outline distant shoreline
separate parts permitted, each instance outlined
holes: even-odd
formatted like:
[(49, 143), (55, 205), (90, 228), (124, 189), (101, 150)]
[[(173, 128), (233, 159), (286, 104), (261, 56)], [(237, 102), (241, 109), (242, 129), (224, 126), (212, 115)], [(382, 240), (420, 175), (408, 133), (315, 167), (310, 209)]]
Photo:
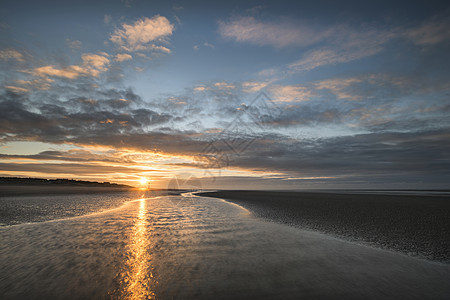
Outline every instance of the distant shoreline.
[(21, 196), (46, 195), (53, 195), (76, 194), (105, 193), (124, 192), (135, 190), (131, 187), (100, 187), (78, 186), (63, 185), (59, 186), (47, 185), (0, 185), (0, 197)]
[(409, 255), (450, 264), (450, 196), (446, 195), (364, 194), (365, 193), (327, 192), (245, 191), (218, 191), (212, 192), (197, 193), (198, 196), (221, 198), (240, 205), (248, 209), (257, 216), (262, 218), (296, 227), (313, 230), (348, 240), (386, 249), (402, 252)]
[(60, 185), (69, 186), (77, 186), (100, 187), (122, 187), (131, 188), (131, 186), (121, 184), (106, 182), (89, 181), (81, 180), (60, 178), (54, 179), (39, 178), (23, 177), (0, 177), (0, 185), (22, 185), (55, 186), (62, 186)]
[(73, 194), (96, 193), (105, 193), (112, 192), (129, 191), (135, 189), (133, 187), (125, 185), (106, 182), (101, 182), (87, 181), (68, 179), (54, 179), (34, 178), (12, 177), (0, 177), (0, 197), (34, 195), (57, 194)]

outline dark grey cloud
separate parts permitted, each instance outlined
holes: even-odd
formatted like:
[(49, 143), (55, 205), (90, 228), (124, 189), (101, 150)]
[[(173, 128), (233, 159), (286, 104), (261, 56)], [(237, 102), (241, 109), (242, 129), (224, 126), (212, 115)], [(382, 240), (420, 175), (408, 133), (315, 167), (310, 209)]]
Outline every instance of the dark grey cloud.
[(351, 136), (292, 142), (288, 140), (279, 139), (268, 147), (268, 143), (263, 140), (257, 140), (252, 144), (250, 149), (242, 155), (234, 158), (231, 163), (234, 166), (270, 171), (277, 170), (303, 176), (358, 176), (362, 174), (366, 176), (372, 176), (391, 175), (406, 179), (414, 175), (420, 176), (424, 181), (429, 176), (442, 176), (441, 180), (450, 178), (450, 135), (448, 131), (439, 130), (416, 133), (376, 133)]
[(0, 141), (5, 141), (11, 138), (19, 140), (24, 137), (49, 136), (59, 136), (65, 132), (62, 128), (58, 127), (55, 121), (37, 113), (31, 112), (27, 109), (23, 103), (22, 99), (15, 94), (8, 91), (0, 102)]
[(132, 172), (137, 173), (141, 171), (141, 170), (134, 168), (128, 167), (112, 166), (92, 164), (60, 163), (62, 164), (50, 163), (23, 163), (19, 164), (15, 163), (0, 163), (0, 170), (4, 171), (23, 172), (36, 172), (50, 174), (71, 174), (83, 176), (88, 175), (102, 175), (112, 173), (117, 173), (121, 172), (126, 173), (130, 173)]
[(84, 162), (103, 162), (126, 163), (133, 163), (133, 161), (123, 156), (119, 157), (112, 155), (113, 153), (96, 154), (86, 150), (57, 151), (53, 150), (43, 151), (37, 154), (27, 155), (0, 154), (0, 159), (6, 159), (4, 160), (15, 159), (38, 160), (54, 160), (61, 161)]
[[(125, 91), (118, 96), (131, 96), (130, 98), (100, 99), (81, 97), (69, 99), (65, 101), (52, 99), (47, 103), (45, 99), (33, 100), (29, 99), (27, 95), (21, 95), (11, 92), (5, 92), (2, 96), (0, 102), (0, 136), (2, 141), (24, 140), (36, 140), (46, 142), (61, 143), (73, 140), (79, 140), (81, 144), (84, 137), (109, 136), (141, 133), (149, 127), (154, 126), (159, 126), (166, 123), (172, 118), (169, 114), (157, 112), (147, 108), (138, 108), (135, 101), (140, 99), (129, 91)], [(112, 94), (118, 91), (108, 91)]]
[[(241, 168), (264, 172), (284, 174), (270, 180), (279, 182), (277, 186), (282, 187), (306, 184), (328, 184), (335, 187), (356, 185), (362, 188), (367, 188), (374, 184), (386, 188), (401, 188), (413, 184), (417, 184), (416, 188), (437, 187), (443, 188), (450, 179), (450, 133), (446, 130), (436, 130), (410, 133), (372, 133), (349, 136), (316, 139), (294, 140), (286, 136), (274, 135), (261, 136), (255, 139), (246, 150), (238, 154), (230, 148), (225, 146), (215, 155), (206, 159), (200, 154), (197, 163), (188, 164), (184, 163), (179, 166), (209, 169), (212, 175), (221, 178), (221, 168)], [(224, 141), (216, 141), (216, 145), (235, 142), (231, 139)]]
[[(198, 153), (206, 143), (196, 140), (200, 133), (192, 131), (179, 131), (169, 126), (164, 132), (157, 129), (167, 124), (173, 117), (166, 113), (160, 113), (144, 107), (138, 108), (135, 102), (121, 109), (104, 106), (105, 103), (109, 104), (111, 100), (100, 100), (84, 97), (74, 98), (64, 101), (52, 99), (47, 103), (39, 103), (30, 99), (25, 95), (21, 95), (11, 92), (7, 92), (2, 95), (0, 103), (0, 137), (2, 142), (28, 140), (55, 143), (71, 143), (80, 145), (103, 145), (118, 148), (133, 148), (142, 150), (161, 151), (172, 153)], [(119, 93), (119, 96), (133, 96), (129, 90), (125, 94), (112, 90), (105, 92), (109, 96)], [(136, 96), (130, 98), (136, 100), (141, 99)]]

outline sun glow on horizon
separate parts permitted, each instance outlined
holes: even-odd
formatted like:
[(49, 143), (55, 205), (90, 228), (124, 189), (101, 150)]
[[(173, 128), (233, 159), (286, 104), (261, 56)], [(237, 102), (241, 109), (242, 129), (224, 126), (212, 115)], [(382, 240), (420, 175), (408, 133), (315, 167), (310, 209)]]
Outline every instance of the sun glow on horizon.
[(149, 184), (149, 180), (147, 178), (143, 177), (142, 177), (137, 181), (139, 181), (140, 187), (140, 189), (148, 189)]
[(143, 177), (139, 179), (140, 184), (142, 185), (146, 185), (147, 184), (149, 180), (146, 178)]

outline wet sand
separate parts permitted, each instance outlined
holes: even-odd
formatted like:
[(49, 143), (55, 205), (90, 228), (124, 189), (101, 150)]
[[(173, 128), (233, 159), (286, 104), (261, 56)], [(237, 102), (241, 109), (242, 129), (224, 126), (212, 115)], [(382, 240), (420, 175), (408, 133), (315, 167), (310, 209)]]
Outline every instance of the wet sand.
[(450, 263), (450, 195), (399, 195), (316, 192), (245, 191), (219, 191), (198, 194), (204, 196), (222, 198), (240, 205), (248, 209), (258, 217), (293, 226), (312, 230), (379, 248), (394, 250), (413, 256), (446, 263)]
[(183, 198), (178, 195), (128, 201), (123, 206), (103, 212), (77, 217), (38, 223), (0, 227), (0, 299), (374, 299), (448, 299), (450, 292), (449, 282), (450, 266), (418, 259), (396, 253), (358, 245), (317, 233), (261, 220), (241, 207), (219, 199), (202, 197)]
[(119, 206), (130, 200), (134, 200), (143, 196), (150, 197), (165, 195), (169, 192), (165, 190), (142, 191), (137, 189), (129, 189), (100, 187), (40, 186), (26, 186), (22, 188), (13, 189), (14, 186), (9, 186), (11, 193), (7, 193), (0, 195), (0, 227), (5, 226), (54, 220), (84, 215), (98, 212), (114, 208)]

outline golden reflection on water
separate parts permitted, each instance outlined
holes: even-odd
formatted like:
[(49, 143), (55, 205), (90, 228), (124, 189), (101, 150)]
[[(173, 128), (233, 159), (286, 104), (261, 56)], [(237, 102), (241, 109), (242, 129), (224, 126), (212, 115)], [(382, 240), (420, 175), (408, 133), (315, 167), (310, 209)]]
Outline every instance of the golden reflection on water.
[(129, 248), (127, 255), (126, 270), (122, 275), (122, 284), (121, 299), (157, 299), (152, 289), (156, 281), (152, 274), (151, 265), (151, 255), (149, 252), (149, 240), (148, 227), (149, 223), (146, 218), (146, 203), (145, 199), (140, 199), (140, 204), (138, 214), (131, 234)]

